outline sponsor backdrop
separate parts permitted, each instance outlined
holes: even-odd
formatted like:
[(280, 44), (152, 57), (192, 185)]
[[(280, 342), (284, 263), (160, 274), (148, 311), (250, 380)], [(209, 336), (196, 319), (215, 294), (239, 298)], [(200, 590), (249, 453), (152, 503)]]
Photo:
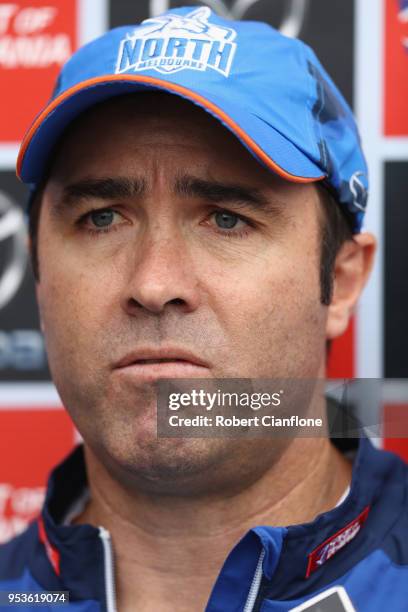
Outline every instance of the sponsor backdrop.
[[(14, 168), (19, 142), (25, 129), (49, 96), (59, 69), (74, 49), (111, 27), (138, 21), (184, 3), (171, 0), (18, 0), (0, 3), (0, 89), (2, 93), (2, 112), (0, 116), (0, 517), (0, 542), (22, 529), (40, 508), (46, 479), (50, 467), (66, 454), (78, 438), (50, 380), (34, 295), (34, 285), (27, 256), (24, 209), (26, 197), (25, 188), (15, 179)], [(408, 226), (407, 190), (408, 153), (408, 0), (210, 0), (198, 3), (189, 0), (189, 5), (204, 4), (231, 18), (261, 19), (270, 23), (290, 36), (298, 36), (313, 47), (357, 114), (368, 159), (372, 185), (366, 227), (379, 237), (379, 258), (373, 276), (347, 333), (335, 343), (330, 357), (329, 372), (332, 377), (407, 378), (408, 354), (404, 347), (408, 338), (408, 289), (405, 280), (408, 276), (408, 246), (403, 229)], [(395, 390), (385, 406), (373, 405), (372, 410), (381, 414), (384, 409), (403, 416), (407, 407)], [(385, 436), (378, 443), (408, 457), (407, 442)]]

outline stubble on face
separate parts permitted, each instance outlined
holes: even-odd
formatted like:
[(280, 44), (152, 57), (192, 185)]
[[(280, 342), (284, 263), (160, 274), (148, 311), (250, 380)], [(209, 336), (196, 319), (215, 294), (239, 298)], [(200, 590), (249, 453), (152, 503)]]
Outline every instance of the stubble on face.
[[(320, 304), (318, 197), (314, 186), (289, 184), (262, 167), (223, 126), (203, 111), (175, 97), (163, 94), (136, 94), (99, 105), (76, 122), (61, 142), (44, 195), (39, 232), (40, 281), (37, 290), (52, 375), (63, 401), (86, 442), (116, 476), (147, 490), (196, 492), (257, 478), (283, 451), (285, 443), (271, 440), (189, 439), (158, 439), (156, 435), (156, 385), (119, 375), (114, 365), (126, 354), (141, 346), (175, 345), (187, 348), (208, 364), (204, 374), (209, 378), (315, 378), (323, 368), (325, 308)], [(210, 215), (213, 200), (175, 192), (174, 186), (183, 174), (204, 181), (248, 186), (271, 204), (257, 211), (240, 201), (224, 207), (249, 220), (247, 233), (232, 238), (219, 234)], [(107, 202), (87, 200), (67, 209), (59, 204), (68, 185), (109, 177), (124, 177), (144, 182), (145, 192)], [(79, 222), (79, 216), (109, 205), (119, 213), (116, 229), (94, 237)]]

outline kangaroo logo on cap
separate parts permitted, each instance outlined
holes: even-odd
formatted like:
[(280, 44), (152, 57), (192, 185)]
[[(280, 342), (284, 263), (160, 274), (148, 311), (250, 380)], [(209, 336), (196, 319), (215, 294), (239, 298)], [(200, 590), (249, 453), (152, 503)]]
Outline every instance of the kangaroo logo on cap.
[(237, 35), (235, 30), (210, 23), (211, 10), (207, 7), (202, 7), (184, 16), (170, 13), (154, 18), (143, 21), (141, 25), (123, 39), (120, 44), (116, 68), (116, 73), (122, 73), (132, 71), (155, 70), (163, 74), (173, 73), (185, 69), (204, 71), (208, 69), (212, 69), (228, 77), (237, 45), (233, 41)]

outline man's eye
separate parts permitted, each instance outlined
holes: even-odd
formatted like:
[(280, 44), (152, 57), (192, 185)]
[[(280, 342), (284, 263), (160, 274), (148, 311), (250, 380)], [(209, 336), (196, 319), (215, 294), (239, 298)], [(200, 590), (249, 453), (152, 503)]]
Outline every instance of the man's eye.
[(115, 210), (110, 208), (105, 208), (103, 209), (99, 209), (91, 210), (80, 217), (76, 222), (78, 226), (93, 235), (105, 234), (118, 229), (123, 225), (127, 223), (127, 221), (123, 215)]
[(89, 218), (92, 223), (95, 227), (104, 228), (109, 226), (113, 223), (115, 212), (111, 210), (107, 209), (106, 210), (94, 211), (90, 212)]
[(238, 223), (242, 221), (239, 216), (233, 213), (226, 211), (219, 211), (214, 214), (214, 218), (217, 225), (220, 229), (232, 229), (236, 227)]

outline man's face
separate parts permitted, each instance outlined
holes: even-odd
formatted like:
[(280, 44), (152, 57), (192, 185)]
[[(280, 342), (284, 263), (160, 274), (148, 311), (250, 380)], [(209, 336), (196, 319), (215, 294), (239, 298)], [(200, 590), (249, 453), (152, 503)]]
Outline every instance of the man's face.
[[(239, 474), (241, 457), (242, 470), (254, 474), (265, 469), (274, 452), (274, 441), (263, 442), (267, 451), (260, 457), (260, 444), (229, 440), (157, 440), (154, 382), (158, 377), (221, 378), (313, 378), (323, 371), (327, 308), (320, 303), (319, 265), (320, 257), (319, 207), (317, 189), (312, 185), (297, 185), (283, 180), (261, 166), (228, 130), (204, 111), (172, 95), (146, 93), (114, 99), (91, 110), (74, 124), (59, 148), (43, 198), (39, 230), (39, 280), (37, 291), (52, 375), (64, 403), (88, 445), (115, 471), (123, 469), (131, 478), (165, 488), (165, 482), (186, 482), (189, 473), (196, 481), (215, 463), (220, 474), (231, 467)], [(142, 363), (165, 348), (170, 353), (186, 351), (196, 363)]]

